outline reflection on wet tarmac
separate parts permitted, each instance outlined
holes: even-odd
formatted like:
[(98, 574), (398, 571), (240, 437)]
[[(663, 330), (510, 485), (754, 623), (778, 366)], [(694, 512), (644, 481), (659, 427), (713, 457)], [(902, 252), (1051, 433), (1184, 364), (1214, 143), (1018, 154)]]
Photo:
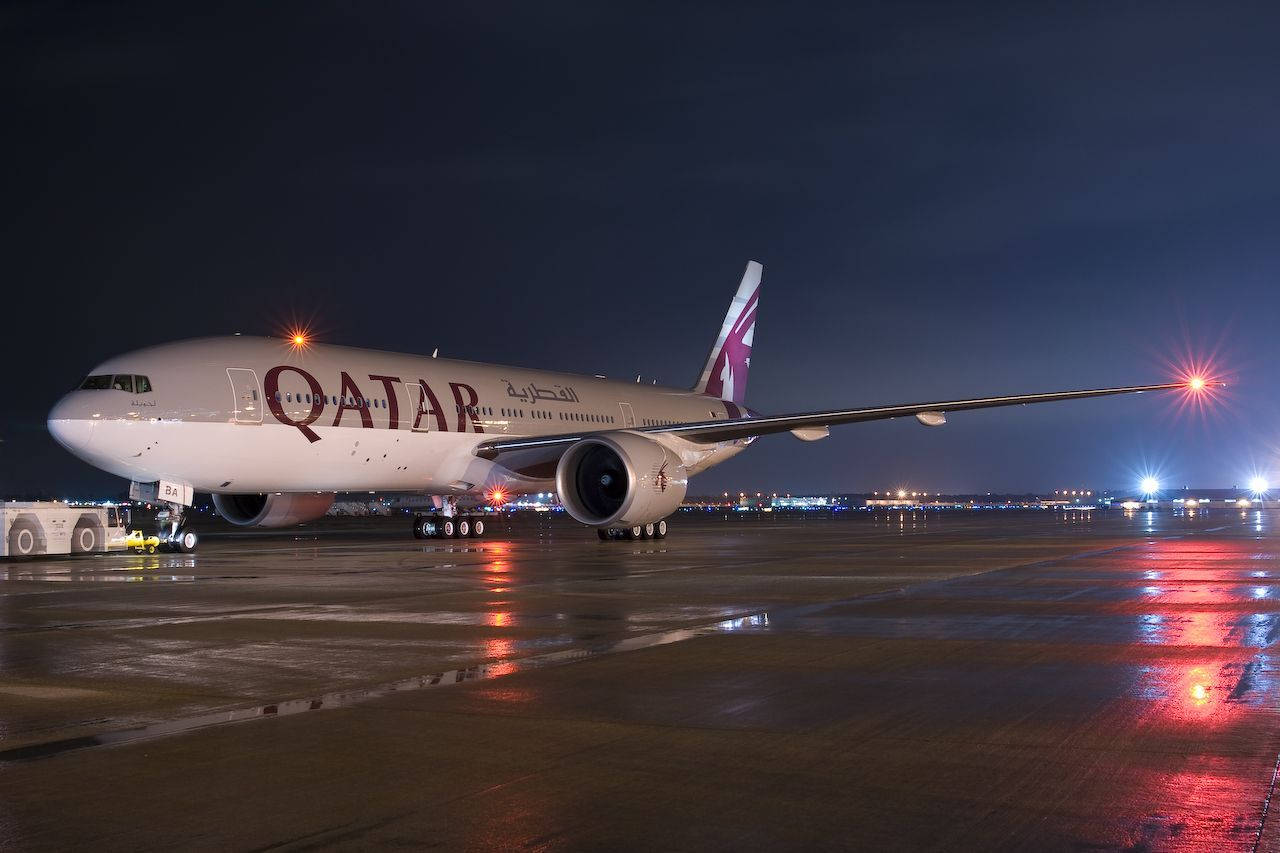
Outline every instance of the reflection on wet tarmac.
[(170, 736), (212, 726), (272, 717), (284, 717), (312, 711), (345, 707), (394, 694), (499, 677), (621, 652), (635, 651), (748, 628), (768, 627), (768, 613), (759, 613), (727, 620), (711, 625), (630, 637), (614, 643), (555, 651), (509, 660), (514, 647), (509, 640), (496, 639), (486, 642), (485, 649), (492, 662), (399, 680), (362, 689), (337, 691), (315, 697), (280, 701), (254, 707), (233, 709), (167, 721), (133, 729), (118, 730), (19, 747), (0, 751), (0, 764), (46, 758), (70, 751)]
[[(1280, 680), (1271, 650), (1280, 634), (1280, 548), (1271, 537), (1272, 512), (1215, 510), (1177, 513), (955, 514), (892, 512), (816, 524), (777, 519), (709, 523), (652, 547), (604, 548), (550, 531), (531, 544), (496, 539), (478, 547), (333, 541), (231, 554), (210, 549), (182, 571), (108, 561), (79, 570), (58, 562), (3, 566), (13, 587), (0, 590), (0, 670), (30, 715), (0, 712), (0, 773), (67, 785), (64, 760), (110, 772), (126, 757), (155, 772), (139, 755), (194, 755), (219, 767), (218, 779), (244, 780), (269, 759), (282, 784), (316, 784), (290, 775), (286, 763), (320, 742), (334, 750), (298, 760), (305, 773), (331, 765), (359, 780), (360, 799), (436, 819), (447, 801), (453, 832), (442, 845), (606, 847), (619, 840), (573, 817), (624, 808), (646, 827), (680, 809), (709, 834), (664, 836), (672, 847), (807, 847), (832, 839), (863, 849), (1277, 849), (1274, 822), (1267, 819), (1280, 752)], [(420, 740), (464, 744), (457, 764), (415, 758), (382, 777), (363, 769), (365, 750), (393, 757)], [(314, 816), (280, 837), (303, 837), (355, 818), (335, 818), (350, 790), (327, 802), (320, 784)], [(103, 575), (149, 575), (198, 578), (206, 583), (94, 588)], [(421, 786), (451, 767), (445, 799), (398, 800), (409, 777)], [(22, 806), (22, 832), (61, 838), (38, 804)], [(348, 712), (259, 727), (226, 725), (337, 708)], [(232, 835), (207, 841), (230, 847), (268, 846), (280, 838)], [(258, 758), (201, 753), (212, 745), (275, 750)], [(221, 789), (207, 802), (243, 807), (235, 790)], [(155, 709), (179, 684), (188, 688), (164, 713)], [(53, 689), (84, 690), (80, 698), (55, 704)], [(100, 705), (113, 687), (136, 704)], [(90, 747), (150, 741), (141, 749), (97, 750)], [(421, 839), (408, 832), (365, 845)], [(181, 822), (181, 808), (151, 818)], [(51, 711), (71, 716), (48, 726)]]

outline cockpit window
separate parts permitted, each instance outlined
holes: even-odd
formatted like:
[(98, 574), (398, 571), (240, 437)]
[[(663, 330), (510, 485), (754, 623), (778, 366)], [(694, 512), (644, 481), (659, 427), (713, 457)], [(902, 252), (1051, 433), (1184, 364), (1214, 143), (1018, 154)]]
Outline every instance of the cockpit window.
[(134, 376), (134, 392), (139, 394), (151, 392), (152, 389), (148, 377), (144, 376)]
[(111, 388), (111, 375), (91, 375), (86, 378), (80, 387), (83, 390), (103, 390)]
[(133, 377), (130, 375), (115, 375), (113, 379), (112, 388), (115, 390), (120, 390), (129, 392), (133, 392)]

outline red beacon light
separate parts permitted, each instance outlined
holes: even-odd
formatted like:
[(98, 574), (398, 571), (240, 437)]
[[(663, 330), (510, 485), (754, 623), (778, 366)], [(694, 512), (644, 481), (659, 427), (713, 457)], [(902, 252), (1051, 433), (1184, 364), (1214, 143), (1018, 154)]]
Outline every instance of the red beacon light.
[(1188, 386), (1190, 390), (1197, 392), (1204, 390), (1207, 384), (1206, 380), (1200, 376), (1193, 376), (1188, 381)]
[(295, 329), (289, 331), (286, 336), (286, 340), (290, 347), (295, 350), (299, 350), (306, 349), (310, 343), (310, 337), (307, 329)]

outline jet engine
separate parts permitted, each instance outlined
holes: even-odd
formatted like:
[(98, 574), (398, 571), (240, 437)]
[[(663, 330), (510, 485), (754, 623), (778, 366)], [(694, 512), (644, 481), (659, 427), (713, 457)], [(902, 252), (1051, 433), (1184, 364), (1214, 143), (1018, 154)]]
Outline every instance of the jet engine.
[(270, 493), (266, 494), (213, 494), (213, 500), (218, 513), (228, 521), (238, 526), (283, 527), (314, 520), (324, 515), (334, 503), (335, 493)]
[(688, 473), (678, 456), (660, 444), (638, 434), (626, 432), (604, 432), (582, 439), (571, 446), (561, 457), (556, 470), (557, 491), (567, 512), (579, 522), (596, 527), (629, 527), (657, 522), (674, 512), (686, 494)]

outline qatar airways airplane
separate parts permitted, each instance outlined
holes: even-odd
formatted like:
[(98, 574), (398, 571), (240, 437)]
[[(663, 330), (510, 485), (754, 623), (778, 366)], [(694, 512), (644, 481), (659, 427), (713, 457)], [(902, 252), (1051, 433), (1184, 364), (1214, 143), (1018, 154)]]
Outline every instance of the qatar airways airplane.
[(737, 454), (762, 434), (789, 432), (805, 442), (825, 438), (831, 426), (910, 415), (926, 426), (942, 426), (947, 412), (1171, 389), (1202, 389), (1204, 381), (944, 401), (768, 416), (744, 406), (761, 287), (761, 264), (749, 262), (696, 384), (686, 390), (532, 369), (318, 344), (299, 336), (286, 340), (236, 336), (183, 341), (142, 349), (104, 361), (52, 408), (47, 427), (61, 446), (93, 465), (131, 481), (131, 496), (168, 506), (164, 542), (174, 550), (192, 551), (199, 539), (183, 515), (195, 491), (210, 492), (220, 514), (236, 525), (276, 527), (306, 522), (326, 514), (338, 492), (414, 491), (432, 495), (437, 512), (415, 517), (414, 536), (483, 536), (483, 515), (456, 512), (458, 497), (556, 491), (567, 513), (605, 538), (663, 538), (692, 476)]

